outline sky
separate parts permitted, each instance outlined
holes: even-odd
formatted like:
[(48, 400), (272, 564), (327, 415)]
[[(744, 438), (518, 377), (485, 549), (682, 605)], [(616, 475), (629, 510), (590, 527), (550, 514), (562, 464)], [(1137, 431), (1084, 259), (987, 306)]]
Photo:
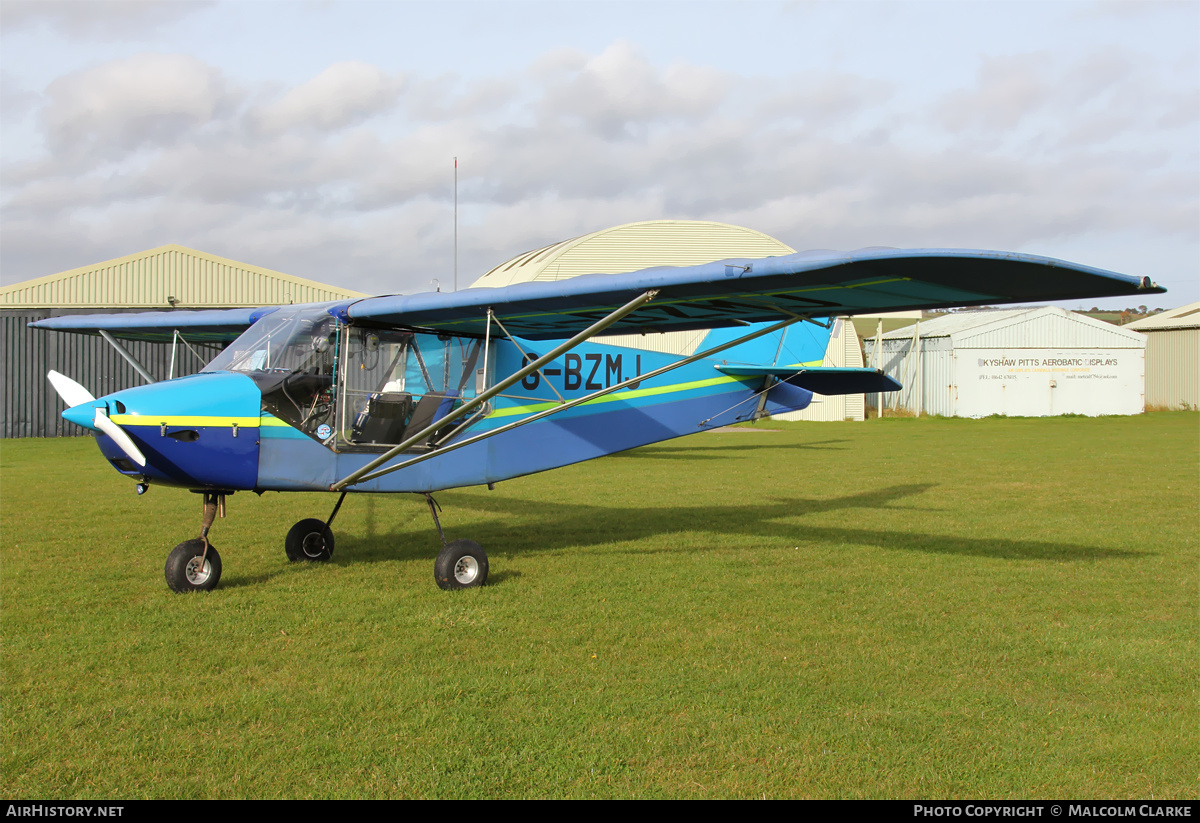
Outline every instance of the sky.
[[(403, 293), (455, 287), (455, 161), (457, 157), (457, 283), (462, 289), (494, 266), (535, 247), (616, 225), (652, 219), (713, 220), (756, 228), (800, 250), (874, 246), (983, 248), (1039, 254), (1153, 279), (1171, 291), (1146, 302), (1162, 309), (1200, 300), (1200, 2), (1142, 2), (335, 2), (142, 0), (0, 0), (0, 284), (5, 285), (173, 243), (366, 293)], [(1087, 302), (1087, 307), (1124, 308), (1126, 299)]]

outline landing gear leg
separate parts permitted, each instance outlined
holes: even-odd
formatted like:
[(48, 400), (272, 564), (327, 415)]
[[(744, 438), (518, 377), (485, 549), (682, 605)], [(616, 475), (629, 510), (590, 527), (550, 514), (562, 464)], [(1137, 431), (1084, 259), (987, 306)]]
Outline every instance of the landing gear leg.
[(178, 593), (213, 590), (217, 585), (222, 571), (221, 560), (215, 548), (208, 541), (208, 534), (218, 513), (223, 518), (225, 514), (225, 492), (203, 492), (203, 514), (202, 527), (199, 539), (188, 540), (178, 545), (168, 556), (164, 571), (165, 578), (169, 588)]
[(430, 494), (426, 493), (425, 497), (443, 546), (435, 561), (435, 581), (442, 590), (462, 589), (482, 586), (486, 581), (489, 569), (488, 558), (481, 546), (474, 541), (462, 539), (447, 543), (437, 512), (440, 507)]
[(312, 518), (299, 521), (289, 531), (285, 540), (285, 551), (290, 561), (315, 561), (324, 562), (331, 559), (335, 544), (334, 537), (330, 527), (339, 510), (346, 495), (343, 491), (327, 521), (323, 522)]

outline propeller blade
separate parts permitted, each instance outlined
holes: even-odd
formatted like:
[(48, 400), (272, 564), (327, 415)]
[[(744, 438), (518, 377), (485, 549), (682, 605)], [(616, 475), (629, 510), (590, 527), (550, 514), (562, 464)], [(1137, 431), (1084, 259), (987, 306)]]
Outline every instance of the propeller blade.
[(95, 428), (109, 436), (134, 463), (144, 467), (146, 463), (146, 458), (120, 426), (109, 419), (104, 409), (98, 407), (95, 411), (94, 422)]
[(52, 369), (48, 374), (48, 378), (54, 388), (68, 408), (93, 401), (96, 399), (89, 391), (76, 381)]

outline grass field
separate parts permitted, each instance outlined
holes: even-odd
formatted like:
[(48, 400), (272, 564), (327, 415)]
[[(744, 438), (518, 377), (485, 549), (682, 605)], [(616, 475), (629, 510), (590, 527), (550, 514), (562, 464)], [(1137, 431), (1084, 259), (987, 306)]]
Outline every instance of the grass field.
[(199, 529), (199, 497), (158, 487), (142, 497), (102, 462), (91, 439), (5, 441), (0, 447), (3, 796), (13, 798), (452, 797), (751, 797), (1196, 798), (1200, 756), (1200, 543), (1200, 414), (1168, 411), (1138, 417), (968, 420), (892, 419), (856, 424), (764, 424), (765, 431), (704, 434), (497, 486), (438, 494), (448, 536), (476, 538), (492, 556), (492, 577), (484, 589), (444, 593), (431, 580), (437, 538), (420, 497), (349, 497), (335, 525), (337, 553), (328, 565), (288, 564), (282, 537), (294, 520), (327, 516), (333, 496), (237, 494), (212, 533), (226, 568), (216, 592), (182, 597), (168, 592), (161, 574), (166, 553)]

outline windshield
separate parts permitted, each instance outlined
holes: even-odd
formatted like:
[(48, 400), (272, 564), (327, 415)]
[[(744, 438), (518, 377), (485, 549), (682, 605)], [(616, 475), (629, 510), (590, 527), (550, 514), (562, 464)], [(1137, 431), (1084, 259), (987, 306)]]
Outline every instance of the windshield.
[(254, 380), (262, 393), (264, 410), (289, 423), (315, 439), (327, 443), (332, 440), (333, 387), (337, 364), (339, 323), (326, 311), (329, 305), (281, 309), (262, 318), (207, 365), (206, 371), (224, 370), (245, 373)]
[(268, 372), (290, 372), (307, 370), (325, 359), (335, 340), (338, 322), (328, 314), (326, 305), (295, 308), (282, 308), (260, 319), (206, 366), (205, 371)]

